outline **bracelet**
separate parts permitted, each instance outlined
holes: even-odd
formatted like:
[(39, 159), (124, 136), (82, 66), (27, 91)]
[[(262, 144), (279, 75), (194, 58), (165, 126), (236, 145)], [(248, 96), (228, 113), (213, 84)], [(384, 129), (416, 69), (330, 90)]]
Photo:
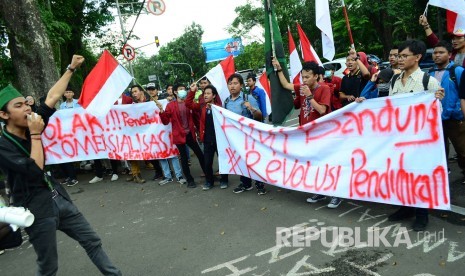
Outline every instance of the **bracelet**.
[(309, 99), (309, 100), (314, 99), (314, 95), (313, 94), (305, 97)]
[(41, 140), (40, 136), (39, 138), (31, 137), (31, 140)]
[(278, 69), (278, 70), (275, 71), (277, 72), (282, 72), (283, 70), (282, 69)]
[(67, 70), (71, 71), (73, 74), (75, 72), (76, 68), (72, 68), (71, 65), (72, 64), (69, 64), (66, 69)]
[(31, 133), (30, 136), (35, 135), (41, 135), (41, 133)]

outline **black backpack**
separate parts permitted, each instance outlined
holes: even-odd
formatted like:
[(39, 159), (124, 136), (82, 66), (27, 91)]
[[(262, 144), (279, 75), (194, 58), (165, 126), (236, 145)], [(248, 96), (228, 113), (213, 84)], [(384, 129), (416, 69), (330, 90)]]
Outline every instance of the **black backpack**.
[[(457, 91), (459, 91), (459, 84), (456, 75), (455, 70), (458, 66), (457, 64), (453, 64), (451, 67), (444, 69), (448, 71), (449, 71), (449, 77), (454, 83), (456, 87)], [(428, 72), (430, 73), (435, 71), (439, 71), (443, 69), (435, 69), (431, 68)]]
[[(430, 77), (430, 75), (429, 74), (425, 72), (423, 76), (422, 83), (425, 91), (428, 90), (428, 85)], [(401, 74), (396, 74), (392, 77), (391, 82), (391, 89), (395, 88), (394, 87), (395, 82), (398, 78), (400, 75)]]

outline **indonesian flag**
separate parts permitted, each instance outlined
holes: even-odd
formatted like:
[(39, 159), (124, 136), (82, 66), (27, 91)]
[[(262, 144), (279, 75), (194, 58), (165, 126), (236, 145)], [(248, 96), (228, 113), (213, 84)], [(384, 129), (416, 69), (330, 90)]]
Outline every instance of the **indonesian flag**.
[(460, 15), (451, 11), (447, 10), (446, 12), (447, 22), (447, 32), (461, 35), (465, 35), (465, 15)]
[(227, 84), (227, 80), (231, 75), (235, 73), (235, 69), (234, 60), (232, 55), (222, 61), (208, 72), (207, 72), (206, 76), (209, 80), (213, 86), (215, 86), (218, 92), (222, 102), (224, 103), (226, 98), (230, 96), (230, 92), (229, 92)]
[(454, 12), (458, 14), (461, 14), (465, 16), (465, 1), (463, 0), (430, 0), (427, 5), (431, 5), (443, 8), (450, 11)]
[(105, 49), (98, 62), (87, 77), (84, 82), (78, 103), (86, 109), (86, 111), (98, 117), (106, 115), (114, 104), (130, 83), (133, 78), (121, 64)]
[(290, 78), (293, 83), (294, 84), (298, 84), (302, 83), (301, 79), (301, 75), (302, 65), (297, 51), (295, 45), (289, 26), (288, 28), (288, 40), (289, 44), (290, 60)]
[(305, 62), (312, 61), (313, 61), (317, 63), (322, 67), (322, 63), (315, 51), (306, 35), (298, 22), (297, 25), (298, 32), (300, 39), (300, 45), (302, 53), (302, 56)]
[(266, 110), (268, 114), (263, 114), (264, 118), (265, 117), (272, 113), (271, 100), (271, 91), (269, 81), (266, 72), (266, 70), (265, 69), (263, 73), (260, 77), (256, 83), (256, 86), (262, 89), (266, 92)]
[(329, 0), (321, 0), (319, 1), (315, 1), (316, 19), (316, 25), (321, 31), (323, 51), (323, 57), (331, 61), (334, 57), (335, 53), (335, 48), (333, 35), (330, 15), (329, 8)]

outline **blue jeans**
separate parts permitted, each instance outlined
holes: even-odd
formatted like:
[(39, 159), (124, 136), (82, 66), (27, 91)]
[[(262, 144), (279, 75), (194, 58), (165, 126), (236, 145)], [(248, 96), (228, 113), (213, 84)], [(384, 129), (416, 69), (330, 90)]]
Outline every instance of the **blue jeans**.
[(170, 168), (169, 164), (169, 160), (171, 161), (175, 174), (178, 180), (182, 177), (183, 177), (182, 170), (180, 165), (179, 160), (177, 156), (174, 157), (166, 159), (161, 159), (159, 160), (164, 174), (165, 178), (172, 179), (171, 169)]
[(60, 230), (78, 242), (85, 250), (91, 260), (103, 275), (122, 275), (120, 270), (114, 266), (102, 248), (101, 240), (84, 217), (79, 211), (76, 206), (64, 198), (59, 194), (54, 200), (54, 212), (55, 216), (46, 218), (40, 218), (35, 221), (32, 226), (25, 229), (29, 236), (29, 240), (33, 246), (37, 256), (38, 271), (35, 275), (56, 275), (58, 268), (58, 257), (57, 250), (56, 229)]

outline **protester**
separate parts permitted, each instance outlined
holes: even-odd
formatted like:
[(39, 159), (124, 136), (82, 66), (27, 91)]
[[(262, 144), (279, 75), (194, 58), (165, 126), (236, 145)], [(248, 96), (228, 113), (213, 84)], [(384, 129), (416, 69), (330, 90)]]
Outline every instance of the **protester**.
[(172, 124), (173, 140), (177, 147), (180, 153), (182, 168), (188, 183), (187, 188), (196, 188), (194, 180), (190, 172), (188, 161), (188, 147), (191, 148), (198, 159), (203, 172), (205, 173), (204, 163), (205, 163), (203, 154), (195, 138), (195, 128), (190, 110), (186, 107), (185, 100), (187, 96), (187, 91), (182, 89), (177, 91), (177, 100), (172, 102), (168, 103), (165, 110), (160, 109), (160, 117), (164, 125)]
[(446, 153), (447, 157), (449, 154), (449, 140), (450, 140), (457, 154), (457, 162), (459, 167), (464, 175), (463, 183), (465, 180), (465, 130), (464, 117), (460, 107), (460, 101), (459, 92), (460, 82), (465, 68), (456, 65), (453, 61), (449, 61), (452, 54), (452, 45), (446, 41), (441, 41), (436, 44), (433, 53), (433, 58), (435, 65), (429, 74), (440, 82), (440, 86), (445, 90), (445, 95), (441, 102), (442, 104), (442, 122)]
[[(131, 160), (130, 162), (132, 175), (125, 180), (129, 182), (134, 181), (135, 183), (139, 183), (141, 184), (146, 182), (146, 180), (142, 178), (141, 174), (140, 165), (138, 160)], [(143, 103), (149, 101), (145, 94), (145, 92), (140, 85), (133, 85), (131, 88), (132, 97), (134, 102), (132, 104)], [(157, 160), (150, 160), (150, 162), (153, 166), (155, 170), (155, 174), (152, 180), (155, 180), (163, 177), (163, 173), (160, 164)]]
[[(89, 183), (92, 184), (97, 183), (101, 181), (103, 181), (105, 172), (104, 167), (102, 164), (102, 160), (96, 159), (98, 160), (94, 160), (95, 177), (90, 180)], [(119, 179), (118, 172), (118, 167), (119, 161), (117, 160), (110, 160), (111, 168), (111, 172), (109, 173), (111, 177), (110, 181), (116, 181)]]
[[(464, 118), (465, 116), (465, 74), (462, 74), (462, 76), (460, 80), (459, 94), (461, 103), (461, 108)], [(462, 183), (465, 184), (465, 181)]]
[[(169, 161), (171, 161), (177, 180), (180, 184), (185, 184), (188, 182), (184, 179), (178, 157), (176, 156), (166, 159), (159, 159), (159, 161), (163, 171), (164, 177), (160, 182), (159, 180), (159, 185), (164, 185), (173, 182), (172, 174), (170, 168)], [(155, 93), (156, 89), (155, 84), (149, 83), (147, 86), (147, 90), (150, 96), (150, 99), (155, 102), (159, 110), (163, 110), (162, 104), (158, 102), (158, 93)]]
[[(273, 61), (273, 65), (277, 70), (280, 81), (282, 86), (287, 89), (296, 91), (296, 98), (294, 102), (294, 106), (300, 109), (300, 124), (303, 125), (313, 121), (331, 112), (331, 92), (329, 87), (323, 83), (319, 82), (319, 72), (321, 71), (317, 63), (313, 62), (307, 62), (303, 63), (301, 73), (303, 85), (289, 83), (282, 72), (281, 64), (274, 58)], [(341, 204), (342, 200), (333, 196), (328, 205), (328, 208), (336, 208)], [(324, 199), (327, 197), (317, 194), (315, 194), (306, 200), (308, 203), (315, 203)]]
[(24, 98), (13, 86), (9, 85), (0, 91), (0, 118), (6, 122), (3, 135), (0, 139), (0, 168), (7, 174), (14, 206), (22, 206), (29, 209), (35, 217), (34, 223), (25, 229), (37, 255), (38, 270), (36, 275), (56, 275), (58, 268), (57, 237), (56, 232), (57, 228), (81, 244), (92, 261), (103, 275), (121, 275), (120, 271), (112, 263), (102, 248), (101, 240), (71, 200), (67, 192), (53, 177), (47, 176), (44, 172), (44, 152), (41, 139), (41, 134), (55, 110), (54, 106), (63, 95), (74, 71), (78, 69), (84, 60), (82, 56), (74, 55), (71, 62), (66, 71), (48, 93), (45, 102), (38, 107), (37, 113), (32, 113)]
[(176, 98), (175, 97), (173, 93), (173, 85), (169, 84), (166, 87), (165, 92), (160, 95), (159, 100), (164, 99), (168, 100), (168, 102), (172, 101)]
[[(454, 63), (458, 65), (465, 66), (465, 29), (455, 29), (451, 35), (453, 49), (451, 53), (450, 58)], [(419, 24), (424, 28), (427, 39), (427, 44), (434, 47), (439, 41), (438, 37), (434, 33), (431, 28), (427, 20), (427, 16), (421, 15), (419, 18)]]
[(394, 74), (393, 70), (389, 68), (386, 68), (377, 73), (373, 74), (371, 80), (367, 84), (361, 93), (360, 97), (355, 100), (358, 102), (361, 100), (388, 96), (389, 92), (390, 82)]
[(329, 64), (324, 66), (324, 77), (323, 79), (325, 84), (330, 87), (331, 95), (331, 110), (333, 111), (338, 109), (342, 107), (342, 104), (339, 98), (339, 92), (341, 87), (342, 79), (339, 77), (334, 75), (335, 70), (333, 65)]
[[(370, 75), (368, 70), (360, 60), (360, 56), (356, 56), (352, 53), (347, 56), (346, 61), (347, 68), (350, 72), (342, 78), (341, 87), (339, 94), (342, 105), (345, 106), (349, 104), (359, 97), (361, 92), (365, 86), (368, 81), (365, 77)], [(364, 69), (365, 73), (362, 73), (362, 66)]]
[[(203, 95), (204, 99), (202, 104), (194, 102), (195, 92), (197, 88), (195, 83), (191, 85), (190, 92), (186, 100), (186, 106), (190, 109), (200, 111), (200, 118), (199, 139), (204, 145), (204, 152), (205, 166), (204, 164), (206, 178), (206, 182), (203, 187), (203, 190), (209, 190), (214, 187), (213, 162), (215, 152), (218, 152), (212, 111), (210, 106), (213, 104), (221, 107), (221, 102), (216, 88), (212, 85), (208, 85), (203, 88)], [(226, 189), (228, 186), (228, 175), (221, 175), (220, 184), (220, 189)]]
[[(59, 164), (59, 166), (63, 172), (65, 177), (65, 180), (60, 183), (63, 185), (67, 185), (68, 187), (72, 187), (78, 184), (79, 182), (77, 179), (76, 170), (75, 172), (74, 162), (70, 162), (66, 163), (63, 163)], [(65, 101), (60, 104), (60, 110), (65, 109), (71, 109), (81, 107), (78, 103), (78, 99), (74, 99), (74, 92), (72, 88), (68, 87), (67, 87), (65, 92), (64, 95)]]
[[(244, 80), (240, 74), (235, 73), (230, 76), (227, 81), (230, 95), (224, 102), (224, 108), (242, 116), (260, 121), (262, 120), (262, 115), (257, 102), (254, 97), (248, 97), (243, 93), (242, 88), (244, 84)], [(249, 178), (244, 176), (240, 176), (240, 184), (232, 191), (235, 193), (241, 193), (245, 191), (249, 191), (253, 189), (252, 184), (252, 180)], [(255, 184), (259, 195), (265, 195), (267, 192), (262, 182), (257, 181)], [(223, 181), (227, 180), (226, 176)]]
[(257, 86), (256, 85), (257, 78), (255, 74), (250, 72), (247, 76), (246, 80), (246, 84), (249, 89), (249, 94), (253, 96), (256, 100), (258, 104), (260, 110), (262, 114), (263, 119), (261, 120), (264, 121), (265, 120), (268, 113), (268, 112), (266, 108), (266, 92), (261, 88)]
[(393, 46), (392, 46), (390, 51), (389, 54), (389, 68), (393, 70), (394, 74), (400, 74), (401, 70), (399, 69), (398, 58), (398, 54), (399, 52), (398, 47), (399, 46), (395, 45)]
[[(416, 40), (408, 40), (399, 45), (399, 54), (398, 58), (399, 62), (399, 67), (402, 71), (402, 73), (393, 77), (389, 92), (389, 95), (394, 95), (406, 93), (426, 91), (435, 93), (435, 97), (441, 100), (444, 98), (444, 89), (440, 87), (439, 82), (434, 78), (423, 72), (419, 67), (419, 63), (425, 54), (426, 52), (426, 46), (423, 42)], [(412, 226), (414, 231), (421, 231), (425, 230), (429, 220), (428, 217), (428, 209), (422, 208), (415, 208), (406, 206), (402, 206), (399, 210), (392, 214), (388, 218), (389, 221), (398, 221), (416, 216), (416, 218)], [(356, 102), (362, 102), (363, 100), (358, 101)]]

